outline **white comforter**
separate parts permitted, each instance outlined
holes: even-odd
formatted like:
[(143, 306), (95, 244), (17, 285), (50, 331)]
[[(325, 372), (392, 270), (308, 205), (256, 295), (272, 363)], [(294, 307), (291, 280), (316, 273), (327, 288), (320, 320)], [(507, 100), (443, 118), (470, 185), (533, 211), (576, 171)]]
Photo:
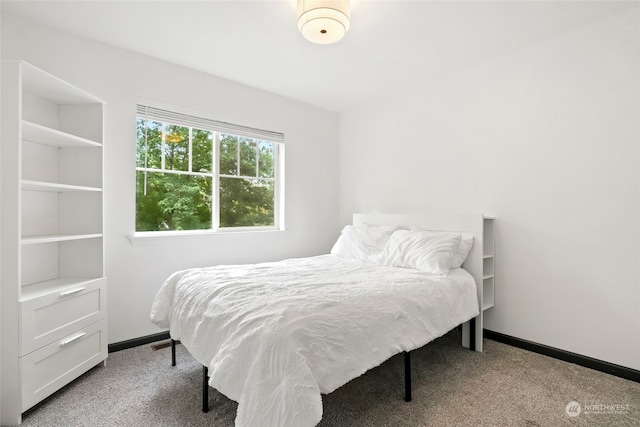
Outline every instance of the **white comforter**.
[(478, 314), (475, 282), (467, 272), (461, 269), (452, 270), (446, 278), (413, 270), (387, 267), (325, 255), (321, 256), (250, 265), (221, 266), (180, 271), (169, 277), (156, 295), (151, 312), (151, 321), (163, 328), (170, 328), (171, 338), (180, 339), (196, 360), (209, 368), (210, 385), (238, 403), (236, 426), (283, 427), (315, 426), (322, 418), (321, 393), (329, 393), (399, 352), (417, 349)]

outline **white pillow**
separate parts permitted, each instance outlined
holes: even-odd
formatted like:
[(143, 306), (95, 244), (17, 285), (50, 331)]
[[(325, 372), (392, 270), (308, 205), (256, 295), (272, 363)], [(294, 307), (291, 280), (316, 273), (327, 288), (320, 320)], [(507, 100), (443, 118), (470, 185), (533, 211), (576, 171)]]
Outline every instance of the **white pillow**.
[(460, 243), (457, 247), (454, 253), (451, 264), (451, 268), (460, 268), (468, 256), (472, 247), (474, 242), (474, 238), (472, 234), (468, 233), (457, 233), (441, 231), (426, 230), (422, 230), (416, 227), (412, 227), (412, 231), (429, 231), (434, 233), (438, 233), (454, 235), (460, 235), (461, 239)]
[(427, 231), (396, 230), (392, 235), (383, 252), (383, 260), (384, 264), (395, 267), (412, 268), (431, 273), (440, 274), (448, 274), (454, 254), (461, 240), (460, 235)]
[(457, 248), (452, 260), (451, 268), (460, 268), (468, 256), (472, 247), (474, 243), (474, 238), (472, 234), (468, 233), (461, 233), (461, 241)]
[(348, 225), (344, 227), (338, 239), (331, 250), (331, 254), (345, 258), (352, 259), (357, 259), (365, 262), (374, 263), (380, 263), (383, 251), (391, 235), (400, 227), (394, 226), (374, 226), (365, 224), (361, 226)]

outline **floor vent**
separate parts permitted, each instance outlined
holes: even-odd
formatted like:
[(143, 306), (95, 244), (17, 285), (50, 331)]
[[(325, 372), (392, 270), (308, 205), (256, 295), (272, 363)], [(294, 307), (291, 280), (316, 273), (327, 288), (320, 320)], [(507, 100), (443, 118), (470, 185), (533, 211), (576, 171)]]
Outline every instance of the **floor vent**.
[[(170, 340), (168, 341), (164, 341), (155, 343), (151, 345), (151, 347), (154, 351), (162, 349), (169, 347), (171, 347), (171, 342)], [(180, 344), (180, 341), (176, 341), (176, 344)]]

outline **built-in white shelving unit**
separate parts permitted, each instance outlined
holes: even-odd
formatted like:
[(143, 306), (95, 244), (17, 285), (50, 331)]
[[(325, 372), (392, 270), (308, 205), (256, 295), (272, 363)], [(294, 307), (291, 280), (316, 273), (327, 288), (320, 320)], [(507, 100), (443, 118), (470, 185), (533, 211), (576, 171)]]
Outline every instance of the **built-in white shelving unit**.
[(107, 358), (106, 315), (106, 280), (104, 276), (103, 165), (103, 101), (43, 70), (23, 61), (2, 62), (2, 176), (1, 199), (2, 205), (1, 324), (2, 353), (0, 394), (2, 425), (19, 425), (23, 412)]
[(482, 279), (483, 293), (482, 309), (486, 310), (493, 307), (495, 303), (495, 279), (494, 275), (495, 269), (495, 259), (494, 218), (485, 216), (483, 219), (483, 275)]

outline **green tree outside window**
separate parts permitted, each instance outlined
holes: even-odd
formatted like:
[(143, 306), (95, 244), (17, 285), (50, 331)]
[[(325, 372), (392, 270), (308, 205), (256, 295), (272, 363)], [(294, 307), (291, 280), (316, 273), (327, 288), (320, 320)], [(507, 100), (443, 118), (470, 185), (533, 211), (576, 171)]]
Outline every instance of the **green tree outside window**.
[[(137, 142), (136, 165), (137, 174), (136, 197), (136, 231), (202, 230), (211, 229), (214, 223), (212, 215), (218, 215), (217, 222), (220, 227), (267, 227), (275, 225), (275, 208), (276, 192), (275, 165), (276, 143), (194, 128), (138, 118), (137, 123)], [(219, 205), (216, 210), (214, 193), (217, 187)], [(215, 159), (216, 143), (220, 158)]]

